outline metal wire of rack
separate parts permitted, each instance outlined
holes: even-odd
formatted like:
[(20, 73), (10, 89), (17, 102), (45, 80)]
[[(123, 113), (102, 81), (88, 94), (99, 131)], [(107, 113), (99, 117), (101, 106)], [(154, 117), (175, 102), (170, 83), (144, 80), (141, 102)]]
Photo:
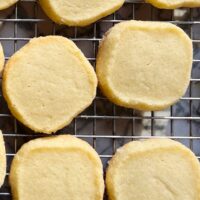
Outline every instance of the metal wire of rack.
[[(129, 141), (154, 137), (167, 137), (178, 140), (187, 146), (200, 158), (200, 96), (200, 8), (193, 9), (159, 10), (144, 2), (139, 0), (127, 0), (123, 7), (115, 13), (91, 25), (84, 28), (61, 26), (57, 25), (47, 18), (40, 8), (36, 0), (22, 0), (17, 4), (8, 10), (0, 12), (0, 40), (4, 48), (6, 60), (16, 51), (20, 48), (32, 38), (45, 35), (62, 35), (71, 39), (79, 46), (90, 62), (95, 66), (95, 59), (99, 42), (102, 38), (104, 33), (115, 24), (123, 21), (133, 19), (140, 20), (163, 21), (171, 22), (182, 28), (191, 37), (194, 47), (194, 55), (192, 75), (189, 88), (185, 96), (181, 98), (179, 102), (167, 110), (158, 112), (140, 112), (129, 109), (122, 108), (112, 104), (98, 90), (98, 95), (91, 106), (74, 120), (70, 125), (57, 133), (58, 134), (70, 133), (89, 142), (96, 150), (99, 153), (105, 168), (108, 161), (114, 153), (116, 149)], [(0, 191), (0, 200), (11, 200), (10, 188), (8, 182), (9, 171), (11, 162), (13, 157), (22, 144), (36, 137), (44, 136), (45, 135), (35, 134), (15, 120), (11, 115), (4, 100), (0, 91), (0, 128), (3, 132), (6, 145), (8, 166), (6, 179), (4, 184)]]

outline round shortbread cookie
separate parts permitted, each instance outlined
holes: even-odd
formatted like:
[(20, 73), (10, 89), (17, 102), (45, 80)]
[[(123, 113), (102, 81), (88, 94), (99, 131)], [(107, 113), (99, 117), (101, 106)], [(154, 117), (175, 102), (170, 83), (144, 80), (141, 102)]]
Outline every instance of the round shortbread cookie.
[(17, 2), (19, 1), (17, 0), (0, 0), (0, 10), (2, 10), (8, 8), (13, 5)]
[(1, 130), (0, 132), (0, 187), (3, 185), (6, 174), (6, 157), (5, 146), (3, 136)]
[(152, 4), (154, 6), (158, 8), (165, 9), (175, 9), (181, 7), (200, 7), (200, 0), (146, 0), (147, 2)]
[(168, 107), (177, 101), (185, 92), (188, 86), (190, 78), (192, 63), (192, 42), (188, 36), (181, 29), (174, 25), (169, 23), (155, 22), (128, 21), (115, 25), (107, 34), (101, 43), (100, 46), (97, 58), (97, 74), (100, 87), (105, 95), (112, 101), (117, 104), (126, 107), (141, 110), (160, 110)]
[(45, 12), (51, 19), (57, 23), (62, 24), (64, 24), (70, 26), (85, 26), (90, 24), (110, 14), (111, 14), (120, 8), (123, 4), (125, 0), (71, 0), (39, 0), (40, 3)]
[(0, 45), (0, 77), (2, 75), (3, 67), (4, 67), (5, 59), (3, 49), (1, 43)]
[(35, 131), (49, 134), (58, 130), (69, 124), (73, 119), (76, 116), (91, 104), (96, 94), (97, 80), (96, 75), (92, 66), (73, 42), (63, 37), (57, 36), (47, 36), (33, 39), (25, 46), (12, 56), (6, 65), (3, 75), (3, 94), (13, 115), (22, 123)]
[(198, 159), (195, 156), (190, 150), (181, 144), (172, 140), (166, 139), (151, 139), (144, 141), (135, 141), (131, 142), (119, 149), (111, 160), (107, 171), (106, 180), (106, 184), (109, 197), (110, 200), (123, 200), (125, 196), (127, 200), (181, 200), (185, 199), (192, 200), (200, 200), (200, 167)]
[(84, 141), (69, 135), (58, 136), (36, 139), (29, 142), (22, 146), (22, 147), (17, 153), (11, 165), (10, 178), (11, 189), (14, 200), (68, 200), (72, 199), (75, 200), (102, 200), (104, 191), (103, 170), (101, 161), (98, 155), (90, 145)]

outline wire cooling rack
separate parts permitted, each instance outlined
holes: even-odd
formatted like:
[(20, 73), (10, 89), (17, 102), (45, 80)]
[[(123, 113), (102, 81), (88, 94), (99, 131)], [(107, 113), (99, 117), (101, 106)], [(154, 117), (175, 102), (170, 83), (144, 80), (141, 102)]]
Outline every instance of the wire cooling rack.
[[(56, 134), (63, 134), (68, 133), (73, 134), (89, 142), (96, 150), (99, 153), (105, 168), (108, 161), (112, 156), (116, 149), (129, 141), (139, 139), (164, 136), (180, 141), (187, 146), (200, 158), (200, 59), (200, 8), (192, 9), (160, 10), (155, 8), (150, 5), (139, 0), (127, 0), (123, 7), (115, 13), (91, 25), (84, 28), (61, 26), (55, 24), (45, 16), (36, 0), (22, 0), (17, 4), (7, 10), (0, 12), (0, 40), (4, 48), (6, 60), (16, 51), (29, 41), (33, 37), (48, 35), (62, 35), (73, 40), (84, 53), (95, 68), (95, 59), (99, 43), (104, 33), (115, 24), (122, 21), (133, 19), (139, 20), (160, 21), (167, 21), (175, 24), (180, 27), (193, 39), (194, 55), (192, 75), (189, 88), (184, 97), (176, 104), (169, 109), (158, 112), (141, 112), (116, 106), (109, 102), (98, 90), (98, 95), (91, 106), (74, 120), (70, 125)], [(32, 139), (44, 135), (35, 134), (15, 120), (11, 115), (0, 91), (0, 128), (3, 132), (6, 145), (7, 155), (7, 174), (5, 182), (3, 186), (0, 190), (0, 200), (10, 200), (11, 196), (8, 181), (10, 166), (13, 157), (22, 144)]]

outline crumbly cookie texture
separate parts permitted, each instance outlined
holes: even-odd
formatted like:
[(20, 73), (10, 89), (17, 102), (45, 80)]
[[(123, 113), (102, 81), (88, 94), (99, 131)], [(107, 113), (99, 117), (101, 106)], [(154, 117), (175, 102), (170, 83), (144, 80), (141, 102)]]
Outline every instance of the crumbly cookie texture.
[(44, 10), (47, 15), (54, 21), (57, 23), (61, 24), (65, 24), (69, 26), (85, 26), (90, 24), (110, 14), (111, 14), (117, 10), (122, 6), (125, 1), (126, 0), (99, 0), (101, 1), (93, 0), (59, 0), (61, 1), (55, 0), (39, 0), (41, 6)]
[(60, 36), (47, 36), (33, 39), (26, 45), (11, 57), (5, 67), (3, 75), (3, 94), (8, 104), (8, 106), (12, 114), (22, 123), (36, 132), (40, 132), (49, 134), (55, 132), (67, 125), (80, 113), (91, 104), (96, 94), (97, 80), (96, 75), (92, 66), (82, 53), (72, 41)]
[(12, 193), (14, 200), (20, 200), (25, 199), (34, 200), (38, 199), (43, 200), (63, 200), (67, 199), (82, 200), (103, 200), (104, 187), (102, 163), (96, 151), (86, 142), (69, 135), (41, 138), (33, 140), (23, 145), (14, 158), (11, 166), (10, 177), (10, 181)]
[(3, 185), (6, 174), (6, 157), (5, 146), (3, 136), (1, 130), (0, 132), (0, 187)]
[(196, 7), (200, 7), (200, 0), (146, 0), (147, 2), (152, 4), (154, 6), (158, 8), (165, 9), (175, 9), (181, 7), (191, 7), (189, 8)]
[(97, 58), (97, 74), (99, 82), (99, 85), (105, 95), (113, 102), (121, 106), (142, 110), (163, 110), (179, 100), (179, 98), (183, 96), (188, 86), (190, 78), (192, 65), (192, 56), (193, 52), (191, 39), (185, 34), (183, 30), (172, 24), (159, 22), (148, 22), (136, 21), (121, 22), (110, 29), (101, 43), (100, 46)]
[(107, 170), (106, 179), (106, 184), (109, 197), (110, 200), (123, 200), (125, 196), (127, 200), (145, 200), (149, 199), (154, 200), (173, 200), (192, 199), (190, 200), (200, 199), (200, 168), (199, 161), (191, 151), (180, 143), (167, 139), (150, 139), (143, 141), (137, 141), (131, 142), (119, 149), (110, 162)]
[(13, 5), (17, 2), (19, 1), (17, 0), (1, 0), (0, 3), (0, 10), (2, 10), (8, 8)]

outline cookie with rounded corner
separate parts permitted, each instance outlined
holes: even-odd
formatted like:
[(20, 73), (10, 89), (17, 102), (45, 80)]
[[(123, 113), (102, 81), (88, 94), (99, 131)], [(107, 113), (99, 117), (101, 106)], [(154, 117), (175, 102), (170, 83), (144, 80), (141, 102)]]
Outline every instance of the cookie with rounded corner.
[(49, 18), (50, 18), (55, 22), (59, 24), (62, 24), (70, 26), (86, 26), (91, 24), (102, 18), (107, 16), (113, 13), (121, 7), (125, 1), (126, 0), (108, 0), (110, 1), (104, 0), (97, 1), (95, 0), (63, 0), (59, 1), (55, 0), (39, 0), (39, 2), (41, 6)]
[(95, 97), (96, 93), (97, 81), (96, 75), (92, 66), (75, 44), (68, 39), (60, 36), (47, 36), (33, 39), (21, 49), (12, 56), (7, 63), (4, 70), (2, 83), (3, 87), (3, 94), (6, 100), (11, 113), (23, 124), (34, 131), (43, 133), (50, 134), (70, 124), (73, 119), (90, 105)]
[(168, 139), (148, 139), (150, 140), (137, 141), (133, 141), (125, 145), (118, 150), (109, 163), (106, 175), (106, 184), (108, 195), (110, 200), (123, 200), (125, 195), (127, 200), (145, 200), (149, 199), (154, 200), (165, 200), (174, 199), (181, 200), (186, 198), (191, 200), (200, 199), (200, 165), (198, 160), (192, 151), (178, 142)]
[(2, 132), (1, 131), (0, 129), (0, 188), (3, 184), (5, 179), (6, 173), (6, 156), (5, 145)]
[(0, 10), (3, 10), (8, 8), (12, 6), (19, 1), (17, 0), (1, 0), (0, 3)]
[(200, 1), (198, 0), (174, 0), (170, 1), (166, 0), (145, 0), (149, 3), (158, 8), (163, 9), (174, 9), (183, 7), (190, 8), (200, 7)]
[[(97, 153), (87, 142), (70, 135), (61, 135), (59, 136), (46, 137), (32, 140), (22, 146), (15, 156), (11, 165), (10, 177), (9, 178), (13, 199), (18, 200), (27, 199), (34, 200), (38, 199), (43, 200), (48, 200), (52, 199), (57, 200), (73, 199), (80, 200), (84, 199), (87, 200), (103, 200), (104, 187), (103, 174), (103, 169), (101, 161)], [(56, 193), (54, 192), (56, 187)]]
[(148, 22), (131, 20), (126, 22), (119, 23), (109, 30), (103, 39), (98, 50), (96, 70), (100, 88), (106, 97), (114, 103), (121, 106), (134, 109), (147, 111), (162, 110), (167, 108), (177, 102), (184, 94), (189, 84), (191, 74), (193, 54), (191, 39), (187, 36), (183, 30), (172, 24), (164, 22)]

